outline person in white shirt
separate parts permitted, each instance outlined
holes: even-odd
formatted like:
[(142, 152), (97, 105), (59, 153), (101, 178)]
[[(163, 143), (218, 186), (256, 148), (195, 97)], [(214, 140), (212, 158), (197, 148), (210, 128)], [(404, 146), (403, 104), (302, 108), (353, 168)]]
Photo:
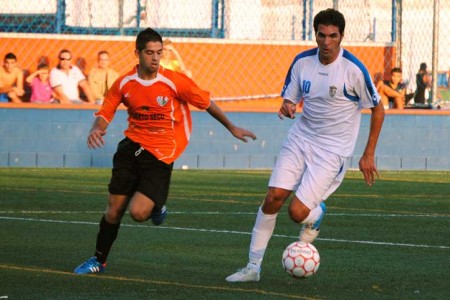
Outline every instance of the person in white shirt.
[(343, 179), (356, 143), (361, 117), (361, 109), (370, 109), (372, 113), (368, 140), (363, 154), (359, 162), (359, 167), (368, 185), (373, 185), (378, 172), (375, 163), (375, 150), (384, 118), (384, 109), (379, 95), (366, 68), (356, 57), (341, 47), (345, 26), (345, 17), (335, 9), (328, 9), (320, 12), (314, 18), (314, 27), (317, 47), (298, 54), (289, 69), (282, 92), (283, 102), (278, 114), (281, 119), (286, 117), (294, 120), (297, 105), (303, 100), (303, 112), (290, 130), (283, 144), (269, 181), (266, 197), (258, 212), (252, 234), (249, 252), (249, 260), (247, 266), (226, 278), (227, 282), (240, 282), (259, 281), (264, 254), (274, 229), (278, 212), (291, 193), (295, 193), (289, 204), (289, 216), (294, 222), (303, 224), (299, 236), (300, 241), (312, 243), (318, 235), (321, 222), (326, 209), (324, 201), (338, 188)]
[(72, 59), (72, 55), (70, 51), (66, 49), (62, 49), (59, 54), (59, 64), (50, 71), (50, 84), (55, 94), (55, 96), (60, 102), (65, 104), (76, 103), (84, 103), (80, 98), (79, 91), (79, 86), (82, 89), (89, 103), (94, 103), (95, 101), (88, 83), (85, 76), (78, 67), (72, 65), (71, 61)]

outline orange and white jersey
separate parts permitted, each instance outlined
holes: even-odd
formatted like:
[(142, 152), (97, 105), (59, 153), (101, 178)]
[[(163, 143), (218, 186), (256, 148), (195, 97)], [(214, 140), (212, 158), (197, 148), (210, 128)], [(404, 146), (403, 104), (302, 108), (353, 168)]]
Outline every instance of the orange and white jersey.
[(157, 77), (151, 80), (144, 80), (138, 77), (138, 65), (133, 70), (118, 78), (105, 97), (102, 107), (95, 115), (102, 117), (110, 124), (118, 106), (122, 103), (128, 108), (128, 127), (125, 131), (125, 135), (133, 141), (140, 144), (143, 148), (165, 163), (170, 164), (180, 156), (188, 144), (192, 128), (192, 122), (188, 103), (202, 110), (209, 108), (210, 102), (210, 96), (208, 92), (201, 89), (188, 77), (183, 74), (160, 67)]

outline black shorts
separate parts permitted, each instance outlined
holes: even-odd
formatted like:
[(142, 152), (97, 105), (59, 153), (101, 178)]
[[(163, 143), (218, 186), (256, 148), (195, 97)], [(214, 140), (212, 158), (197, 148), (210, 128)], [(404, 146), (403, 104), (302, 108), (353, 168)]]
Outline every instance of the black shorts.
[(151, 199), (155, 204), (155, 209), (161, 209), (166, 202), (168, 195), (173, 164), (167, 164), (159, 160), (149, 152), (141, 148), (140, 145), (127, 138), (119, 142), (115, 155), (114, 153), (112, 175), (109, 185), (109, 193), (116, 195), (127, 195), (131, 197), (136, 191), (138, 191)]

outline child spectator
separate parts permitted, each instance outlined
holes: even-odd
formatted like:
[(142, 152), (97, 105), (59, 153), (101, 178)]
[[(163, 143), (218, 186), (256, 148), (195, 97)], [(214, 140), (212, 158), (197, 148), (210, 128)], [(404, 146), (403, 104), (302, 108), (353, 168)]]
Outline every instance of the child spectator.
[(26, 79), (26, 81), (30, 86), (32, 90), (30, 102), (35, 103), (49, 103), (53, 102), (53, 91), (50, 85), (49, 78), (49, 66), (44, 63), (39, 64), (37, 71), (29, 75)]

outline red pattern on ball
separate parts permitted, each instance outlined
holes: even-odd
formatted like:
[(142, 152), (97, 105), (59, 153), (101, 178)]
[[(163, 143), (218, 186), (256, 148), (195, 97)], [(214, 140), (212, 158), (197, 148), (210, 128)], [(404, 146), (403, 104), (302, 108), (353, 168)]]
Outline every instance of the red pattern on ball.
[(282, 262), (283, 267), (288, 274), (295, 278), (303, 278), (308, 277), (316, 273), (319, 267), (320, 263), (320, 256), (316, 248), (312, 244), (299, 241), (296, 241), (287, 246), (283, 253)]

